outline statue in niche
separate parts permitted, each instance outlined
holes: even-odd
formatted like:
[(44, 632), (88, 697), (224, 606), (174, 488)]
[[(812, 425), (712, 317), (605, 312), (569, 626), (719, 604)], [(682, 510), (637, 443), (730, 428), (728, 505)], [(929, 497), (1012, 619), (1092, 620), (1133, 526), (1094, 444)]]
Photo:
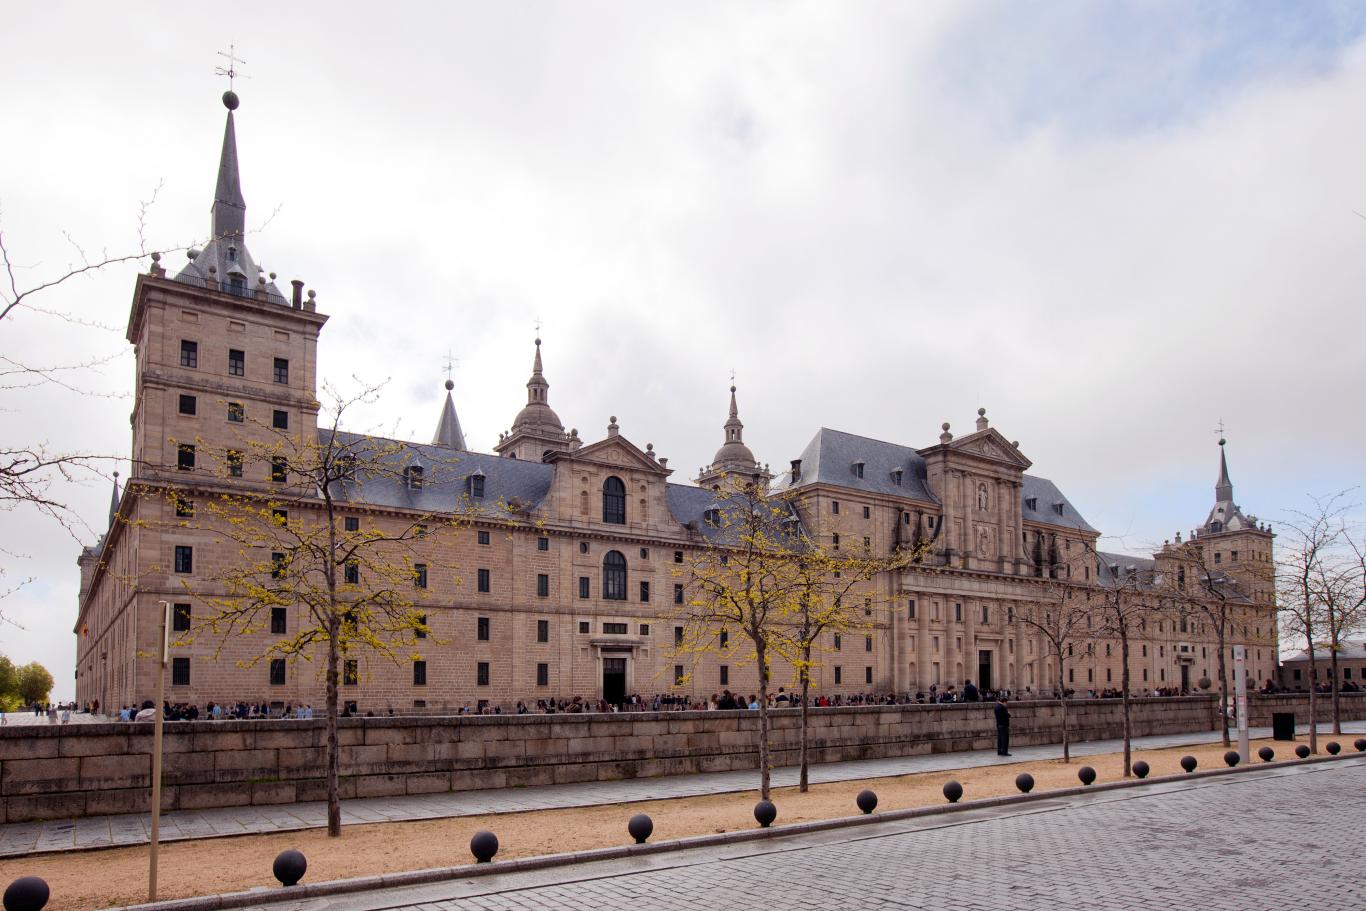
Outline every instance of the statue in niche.
[(988, 511), (988, 493), (985, 483), (979, 483), (978, 492), (978, 509), (981, 511)]
[(990, 555), (990, 536), (988, 528), (984, 527), (979, 527), (977, 533), (977, 547), (976, 545), (977, 556), (981, 558), (988, 558)]

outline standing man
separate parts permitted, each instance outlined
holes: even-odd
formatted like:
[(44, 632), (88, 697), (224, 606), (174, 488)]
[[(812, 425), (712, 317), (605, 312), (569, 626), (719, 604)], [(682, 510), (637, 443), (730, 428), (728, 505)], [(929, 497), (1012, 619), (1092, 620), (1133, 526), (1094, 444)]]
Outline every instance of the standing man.
[(994, 707), (997, 736), (997, 755), (1002, 756), (1010, 756), (1009, 747), (1010, 725), (1010, 713), (1006, 705), (1008, 698), (1004, 695), (999, 695)]

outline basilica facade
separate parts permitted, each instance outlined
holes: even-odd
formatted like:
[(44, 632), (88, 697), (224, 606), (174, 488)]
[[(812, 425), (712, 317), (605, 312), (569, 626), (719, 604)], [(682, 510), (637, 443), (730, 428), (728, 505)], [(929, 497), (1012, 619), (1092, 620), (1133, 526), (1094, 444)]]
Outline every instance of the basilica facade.
[[(431, 442), (368, 439), (319, 423), (317, 349), (327, 318), (297, 281), (286, 295), (256, 265), (246, 245), (232, 93), (213, 203), (212, 240), (173, 276), (157, 259), (136, 281), (126, 336), (137, 352), (130, 477), (114, 493), (107, 533), (79, 556), (81, 583), (76, 619), (78, 701), (109, 707), (139, 702), (154, 694), (164, 604), (173, 606), (167, 700), (317, 706), (324, 700), (320, 661), (269, 656), (271, 638), (293, 636), (307, 620), (301, 607), (284, 601), (270, 609), (267, 621), (231, 637), (204, 635), (197, 622), (209, 608), (199, 596), (243, 558), (242, 547), (215, 528), (202, 504), (231, 495), (276, 497), (298, 513), (317, 514), (319, 492), (290, 485), (288, 464), (253, 454), (272, 441), (380, 446), (404, 468), (339, 485), (334, 493), (347, 528), (420, 528), (409, 597), (423, 615), (425, 642), (386, 659), (360, 650), (344, 662), (341, 699), (359, 712), (443, 711), (577, 697), (615, 702), (628, 694), (670, 693), (702, 698), (725, 689), (755, 693), (756, 673), (740, 635), (703, 654), (682, 654), (679, 609), (688, 589), (687, 568), (700, 550), (717, 546), (708, 517), (724, 481), (743, 478), (789, 498), (808, 536), (832, 548), (888, 555), (914, 546), (920, 559), (874, 578), (863, 590), (866, 622), (821, 642), (812, 688), (822, 694), (926, 693), (970, 680), (981, 688), (1052, 694), (1060, 655), (1024, 618), (1063, 589), (1099, 595), (1130, 583), (1153, 602), (1131, 649), (1132, 691), (1190, 690), (1217, 674), (1218, 644), (1208, 603), (1217, 600), (1226, 618), (1224, 648), (1244, 647), (1254, 683), (1275, 677), (1277, 644), (1270, 576), (1273, 534), (1235, 504), (1222, 442), (1214, 503), (1198, 529), (1145, 557), (1107, 553), (1075, 505), (979, 410), (971, 431), (955, 435), (947, 423), (930, 445), (905, 445), (823, 428), (775, 474), (747, 448), (734, 386), (713, 462), (690, 482), (677, 483), (665, 458), (629, 440), (613, 417), (599, 438), (588, 441), (564, 425), (551, 404), (546, 355), (535, 340), (525, 405), (489, 454), (467, 449), (450, 382)], [(1081, 693), (1118, 688), (1121, 662), (1116, 642), (1098, 628), (1065, 657), (1064, 686)], [(772, 685), (792, 685), (790, 669), (779, 666)]]

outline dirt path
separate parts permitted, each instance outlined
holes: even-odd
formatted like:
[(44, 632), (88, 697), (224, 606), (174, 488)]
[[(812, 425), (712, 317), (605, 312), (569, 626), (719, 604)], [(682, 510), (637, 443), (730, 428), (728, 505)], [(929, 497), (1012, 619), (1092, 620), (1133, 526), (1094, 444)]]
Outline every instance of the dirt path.
[[(626, 822), (633, 813), (647, 812), (655, 822), (653, 841), (750, 828), (757, 791), (593, 807), (348, 826), (339, 839), (328, 839), (324, 830), (217, 838), (166, 844), (161, 848), (159, 898), (168, 899), (277, 886), (270, 869), (275, 855), (288, 848), (302, 849), (308, 860), (306, 883), (469, 863), (468, 839), (479, 829), (491, 829), (501, 840), (498, 860), (627, 844)], [(778, 825), (858, 814), (853, 798), (862, 788), (872, 788), (879, 796), (879, 811), (943, 803), (941, 788), (951, 778), (964, 785), (965, 800), (1016, 793), (1015, 775), (1028, 770), (1036, 779), (1036, 791), (1077, 785), (1076, 769), (1088, 764), (1097, 770), (1099, 782), (1120, 778), (1121, 755), (1107, 754), (1072, 761), (1033, 762), (816, 785), (805, 795), (792, 788), (774, 790)], [(148, 849), (144, 846), (61, 853), (0, 861), (0, 885), (27, 874), (44, 877), (52, 889), (49, 911), (83, 911), (146, 901)], [(1195, 754), (1202, 768), (1223, 767), (1223, 748), (1218, 744), (1134, 753), (1152, 766), (1152, 776), (1180, 773), (1179, 757)], [(1271, 744), (1280, 758), (1293, 757), (1293, 744), (1255, 741), (1251, 753), (1263, 744)]]

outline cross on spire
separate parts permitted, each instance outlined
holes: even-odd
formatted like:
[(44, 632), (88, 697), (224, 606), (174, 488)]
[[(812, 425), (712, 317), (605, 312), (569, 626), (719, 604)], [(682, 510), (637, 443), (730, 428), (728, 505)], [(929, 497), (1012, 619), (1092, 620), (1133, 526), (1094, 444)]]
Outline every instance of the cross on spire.
[(458, 359), (453, 358), (452, 352), (449, 348), (444, 360), (445, 362), (444, 368), (447, 375), (447, 379), (451, 380), (454, 367), (458, 363)]
[(236, 77), (249, 78), (237, 71), (236, 64), (246, 64), (245, 60), (235, 56), (235, 45), (230, 43), (229, 52), (218, 51), (217, 54), (227, 59), (227, 67), (219, 66), (215, 68), (215, 74), (229, 77), (229, 91), (233, 90), (233, 81)]

